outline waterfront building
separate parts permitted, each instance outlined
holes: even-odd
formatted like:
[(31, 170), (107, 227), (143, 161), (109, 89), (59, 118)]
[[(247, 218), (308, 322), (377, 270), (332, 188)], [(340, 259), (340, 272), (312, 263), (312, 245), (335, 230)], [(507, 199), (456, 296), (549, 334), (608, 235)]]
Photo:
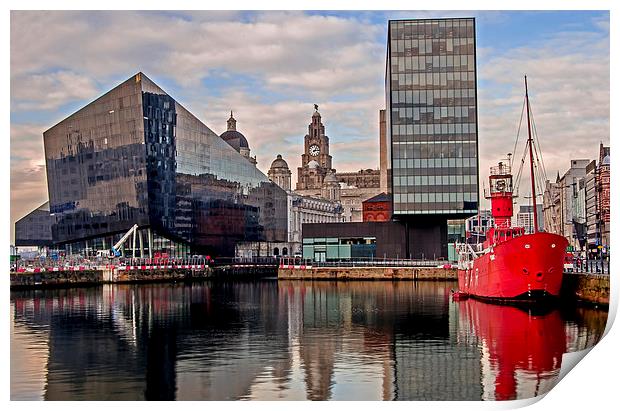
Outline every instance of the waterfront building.
[(282, 157), (279, 153), (276, 158), (272, 163), (270, 168), (268, 172), (269, 179), (275, 183), (284, 190), (289, 192), (291, 189), (291, 172), (286, 161)]
[(295, 192), (300, 195), (326, 199), (339, 202), (342, 206), (345, 221), (362, 222), (362, 201), (374, 196), (380, 193), (380, 170), (370, 169), (363, 169), (356, 172), (337, 172), (332, 166), (332, 157), (329, 153), (329, 139), (325, 132), (325, 127), (316, 105), (307, 133), (304, 138), (304, 150), (301, 165), (298, 169), (298, 179)]
[(555, 182), (548, 180), (545, 183), (545, 187), (543, 197), (543, 207), (544, 229), (546, 232), (558, 234), (562, 234), (562, 217), (561, 200), (560, 177), (558, 172)]
[(466, 216), (476, 214), (478, 209), (477, 112), (476, 82), (475, 23), (473, 18), (455, 19), (399, 20), (389, 22), (386, 85), (386, 104), (388, 108), (388, 132), (391, 144), (394, 199), (394, 213), (395, 217), (410, 216)]
[(366, 222), (375, 221), (379, 222), (384, 221), (389, 221), (391, 218), (391, 211), (392, 201), (391, 196), (385, 193), (381, 193), (371, 198), (366, 200), (362, 203), (363, 209), (363, 221)]
[[(263, 255), (275, 255), (275, 247), (279, 247), (280, 255), (302, 255), (302, 223), (316, 223), (323, 224), (343, 221), (343, 209), (340, 203), (340, 187), (333, 172), (328, 172), (323, 182), (321, 192), (322, 196), (305, 196), (290, 190), (290, 170), (286, 162), (279, 153), (272, 163), (268, 173), (269, 178), (287, 193), (287, 244), (270, 244), (271, 250), (266, 249), (270, 246), (263, 246)], [(286, 248), (287, 253), (283, 253)], [(271, 254), (264, 254), (266, 252)]]
[(605, 147), (601, 142), (599, 150), (598, 186), (598, 198), (600, 214), (600, 222), (601, 226), (600, 230), (602, 239), (601, 244), (602, 248), (601, 249), (604, 253), (608, 251), (610, 240), (610, 147)]
[[(519, 211), (516, 215), (516, 222), (517, 226), (525, 228), (525, 233), (530, 234), (534, 232), (534, 220), (533, 205), (520, 205)], [(543, 204), (537, 204), (538, 227), (544, 227)]]
[(560, 199), (560, 209), (561, 225), (559, 234), (565, 237), (569, 240), (569, 249), (573, 251), (578, 251), (582, 249), (579, 240), (583, 225), (575, 213), (575, 208), (574, 203), (578, 201), (579, 181), (586, 176), (586, 168), (590, 162), (588, 159), (579, 159), (575, 160), (571, 160), (571, 166), (567, 172), (559, 179)]
[(323, 181), (328, 171), (336, 172), (332, 168), (332, 158), (329, 152), (329, 139), (325, 132), (325, 128), (321, 120), (321, 116), (318, 110), (318, 106), (315, 104), (315, 110), (312, 116), (311, 122), (308, 127), (308, 133), (304, 138), (304, 152), (301, 157), (302, 157), (301, 167), (298, 168), (298, 181), (295, 189), (302, 195), (306, 195), (319, 194)]
[[(150, 257), (159, 252), (171, 255), (207, 254), (211, 256), (234, 256), (236, 244), (243, 241), (283, 242), (287, 238), (286, 202), (287, 193), (270, 180), (249, 161), (249, 147), (238, 136), (239, 150), (233, 147), (235, 142), (221, 138), (141, 72), (137, 74), (44, 132), (50, 211), (54, 215), (52, 238), (55, 245), (67, 245), (69, 252), (87, 248), (107, 250), (136, 223), (139, 229), (123, 248), (125, 255)], [(234, 118), (229, 119), (229, 132), (236, 132)], [(248, 157), (240, 152), (248, 147)]]
[(389, 20), (386, 73), (386, 121), (387, 139), (390, 145), (393, 203), (393, 217), (410, 227), (422, 225), (434, 233), (426, 240), (436, 244), (437, 254), (447, 256), (447, 220), (475, 215), (478, 210), (478, 149), (475, 20), (471, 18), (452, 19)]
[(601, 226), (599, 222), (599, 210), (597, 186), (598, 179), (597, 176), (597, 163), (595, 159), (586, 166), (586, 176), (584, 177), (585, 193), (585, 209), (586, 231), (588, 257), (593, 258), (598, 252), (598, 246), (601, 242), (601, 234), (600, 230)]
[(25, 246), (48, 247), (52, 245), (52, 216), (50, 216), (50, 207), (48, 201), (38, 207), (20, 219), (15, 222), (15, 246)]

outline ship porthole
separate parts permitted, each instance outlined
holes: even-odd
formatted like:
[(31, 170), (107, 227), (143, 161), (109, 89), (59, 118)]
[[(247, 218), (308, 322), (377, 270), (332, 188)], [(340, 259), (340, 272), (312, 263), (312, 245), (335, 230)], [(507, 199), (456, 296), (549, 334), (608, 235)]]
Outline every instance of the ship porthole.
[(527, 249), (531, 248), (530, 247), (530, 245), (529, 244), (525, 244), (524, 248), (525, 247)]
[(557, 245), (553, 244), (552, 243), (551, 248), (555, 248), (556, 246)]

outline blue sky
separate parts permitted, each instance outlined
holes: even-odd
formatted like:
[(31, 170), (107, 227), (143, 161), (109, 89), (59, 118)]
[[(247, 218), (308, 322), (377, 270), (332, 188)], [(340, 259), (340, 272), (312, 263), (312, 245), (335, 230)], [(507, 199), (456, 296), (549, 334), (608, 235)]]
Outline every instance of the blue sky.
[(597, 11), (510, 12), (450, 11), (428, 12), (415, 11), (201, 12), (52, 12), (11, 12), (11, 223), (46, 200), (42, 131), (141, 70), (217, 133), (223, 132), (230, 109), (234, 109), (239, 130), (247, 136), (260, 168), (265, 174), (276, 153), (283, 154), (295, 176), (314, 102), (319, 105), (330, 141), (334, 166), (339, 172), (378, 167), (378, 110), (383, 108), (387, 19), (476, 16), (478, 61), (480, 168), (483, 177), (491, 164), (512, 149), (522, 102), (522, 75), (529, 74), (532, 102), (548, 174), (566, 171), (569, 158), (595, 158), (599, 141), (609, 143), (609, 13)]

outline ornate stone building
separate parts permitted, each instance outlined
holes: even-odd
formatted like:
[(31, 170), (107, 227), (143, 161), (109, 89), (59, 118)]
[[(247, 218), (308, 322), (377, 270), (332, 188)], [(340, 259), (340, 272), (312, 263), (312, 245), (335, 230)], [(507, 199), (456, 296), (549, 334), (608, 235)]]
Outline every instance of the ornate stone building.
[(227, 130), (219, 136), (225, 141), (244, 157), (248, 159), (252, 164), (256, 165), (257, 163), (256, 157), (251, 157), (249, 145), (247, 140), (244, 135), (236, 130), (236, 121), (233, 116), (233, 112), (231, 111), (230, 117), (227, 121)]
[[(288, 244), (273, 244), (268, 252), (274, 255), (276, 251), (280, 251), (279, 255), (300, 256), (302, 252), (302, 223), (330, 223), (343, 221), (342, 213), (343, 209), (339, 202), (340, 196), (340, 185), (332, 171), (328, 170), (318, 191), (320, 195), (310, 196), (303, 195), (298, 192), (291, 191), (291, 172), (286, 162), (279, 153), (272, 163), (268, 173), (270, 179), (287, 192)], [(307, 174), (311, 177), (316, 177), (318, 168), (311, 159), (309, 163), (312, 167)]]
[(268, 174), (269, 179), (275, 183), (287, 192), (291, 190), (291, 172), (286, 161), (282, 157), (279, 153), (276, 159), (272, 163), (270, 168)]
[(316, 105), (308, 131), (304, 138), (304, 151), (301, 165), (298, 169), (298, 179), (295, 192), (301, 195), (327, 199), (340, 202), (343, 210), (343, 217), (345, 221), (362, 221), (362, 201), (381, 193), (381, 172), (377, 169), (365, 169), (354, 172), (345, 172), (337, 173), (332, 166), (332, 157), (329, 153), (329, 139), (325, 134), (325, 128)]
[(304, 138), (304, 152), (302, 155), (302, 163), (298, 170), (298, 180), (296, 190), (303, 194), (310, 194), (305, 191), (320, 192), (325, 177), (329, 171), (336, 172), (332, 168), (332, 158), (329, 154), (329, 139), (325, 134), (325, 128), (321, 121), (321, 116), (318, 110), (318, 106), (315, 105), (315, 112), (313, 113), (311, 122), (308, 128), (308, 133)]

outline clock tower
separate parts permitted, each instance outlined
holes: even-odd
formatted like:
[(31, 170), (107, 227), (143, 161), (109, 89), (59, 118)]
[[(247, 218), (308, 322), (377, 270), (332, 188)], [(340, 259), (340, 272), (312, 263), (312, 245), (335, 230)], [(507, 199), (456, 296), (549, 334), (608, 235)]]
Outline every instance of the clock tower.
[(304, 138), (304, 152), (302, 155), (302, 166), (298, 168), (298, 175), (297, 190), (320, 190), (323, 184), (323, 180), (329, 171), (336, 172), (332, 168), (332, 158), (329, 154), (329, 139), (325, 134), (325, 128), (321, 121), (321, 116), (318, 110), (318, 105), (315, 104), (315, 108), (310, 125), (308, 127), (308, 133)]

